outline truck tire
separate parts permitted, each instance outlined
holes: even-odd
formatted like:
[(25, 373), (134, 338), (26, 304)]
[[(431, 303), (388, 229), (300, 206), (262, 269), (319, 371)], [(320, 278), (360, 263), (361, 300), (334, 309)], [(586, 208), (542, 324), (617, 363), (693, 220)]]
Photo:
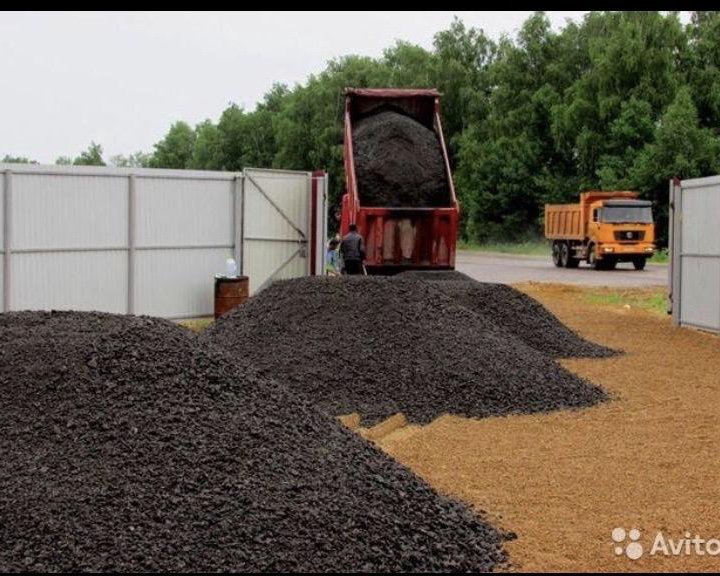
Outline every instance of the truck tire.
[(595, 250), (594, 244), (590, 244), (588, 247), (588, 251), (587, 260), (589, 266), (594, 269), (601, 269), (601, 261), (597, 260)]
[(580, 261), (580, 259), (575, 256), (572, 247), (568, 242), (568, 257), (566, 267), (573, 269), (578, 268)]
[(560, 250), (560, 242), (554, 241), (552, 245), (552, 259), (555, 266), (559, 268), (562, 267), (561, 257)]
[(635, 269), (639, 271), (644, 270), (646, 263), (646, 257), (642, 256), (644, 257), (637, 257), (633, 259), (633, 265)]
[(603, 260), (603, 269), (606, 270), (615, 270), (617, 266), (617, 259), (613, 257), (605, 257)]
[(560, 245), (560, 261), (562, 267), (569, 267), (570, 255), (570, 251), (568, 243), (562, 242)]

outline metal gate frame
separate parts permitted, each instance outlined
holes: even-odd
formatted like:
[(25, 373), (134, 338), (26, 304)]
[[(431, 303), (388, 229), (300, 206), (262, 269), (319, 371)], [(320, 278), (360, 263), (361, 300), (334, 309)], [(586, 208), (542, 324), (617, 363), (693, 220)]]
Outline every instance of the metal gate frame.
[[(720, 260), (720, 251), (716, 254), (701, 252), (686, 252), (683, 236), (684, 202), (684, 190), (688, 190), (712, 186), (720, 186), (720, 176), (709, 177), (692, 179), (682, 181), (677, 178), (671, 179), (669, 183), (669, 238), (670, 258), (668, 274), (669, 295), (668, 304), (668, 312), (672, 314), (673, 324), (692, 327), (698, 329), (720, 333), (720, 306), (718, 306), (718, 318), (707, 323), (688, 320), (684, 314), (682, 301), (685, 279), (683, 275), (683, 262), (687, 259)], [(716, 285), (704, 287), (709, 290), (717, 289), (720, 293), (720, 275)], [(714, 230), (714, 234), (720, 235), (720, 214), (718, 214), (718, 226)]]
[[(251, 237), (243, 235), (241, 239), (241, 244), (244, 252), (245, 240), (269, 242), (297, 243), (298, 247), (292, 254), (277, 267), (270, 274), (257, 289), (258, 293), (274, 281), (278, 274), (284, 270), (297, 256), (307, 258), (308, 248), (308, 238), (305, 233), (270, 196), (257, 181), (246, 171), (244, 171), (244, 180), (251, 183), (253, 186), (281, 218), (286, 221), (289, 226), (297, 235), (297, 239), (286, 239), (263, 237)], [(245, 187), (243, 187), (243, 209), (242, 220), (244, 225), (245, 217), (244, 209), (245, 203)], [(240, 269), (242, 275), (244, 272), (244, 253), (240, 261)], [(312, 235), (312, 229), (308, 230)]]

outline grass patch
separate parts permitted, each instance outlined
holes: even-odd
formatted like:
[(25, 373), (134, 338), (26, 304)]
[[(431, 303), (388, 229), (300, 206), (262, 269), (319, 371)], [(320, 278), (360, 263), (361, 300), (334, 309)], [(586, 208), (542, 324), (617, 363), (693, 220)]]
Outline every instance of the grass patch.
[[(551, 253), (550, 244), (546, 241), (540, 240), (511, 243), (496, 242), (482, 243), (470, 242), (459, 240), (457, 244), (457, 249), (461, 250), (494, 253), (501, 253), (522, 255), (538, 257), (549, 257)], [(669, 257), (667, 249), (660, 249), (647, 262), (651, 264), (668, 264)]]
[(459, 241), (457, 246), (458, 250), (502, 253), (535, 256), (542, 256), (546, 257), (550, 255), (550, 246), (546, 241), (540, 240), (535, 241), (528, 241), (515, 243), (507, 242), (508, 243), (500, 242), (480, 243)]
[(178, 321), (178, 324), (192, 331), (197, 333), (201, 332), (210, 326), (214, 322), (214, 318), (210, 317), (193, 319), (182, 320)]
[(661, 287), (655, 288), (618, 289), (606, 288), (599, 288), (590, 290), (584, 294), (584, 299), (589, 303), (620, 308), (636, 308), (650, 311), (657, 314), (666, 315), (667, 311), (667, 296), (666, 289)]
[(662, 264), (667, 264), (669, 260), (669, 254), (667, 249), (660, 249), (654, 254), (652, 258), (648, 260), (649, 263)]

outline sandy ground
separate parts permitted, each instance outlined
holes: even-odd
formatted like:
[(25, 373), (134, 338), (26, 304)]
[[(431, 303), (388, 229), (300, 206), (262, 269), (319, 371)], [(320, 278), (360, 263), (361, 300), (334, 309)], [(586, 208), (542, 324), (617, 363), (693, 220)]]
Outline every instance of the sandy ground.
[(583, 263), (578, 269), (556, 268), (552, 263), (549, 251), (546, 258), (534, 256), (461, 251), (456, 256), (456, 268), (477, 280), (513, 284), (524, 282), (551, 282), (587, 286), (644, 287), (668, 284), (668, 267), (664, 265), (648, 264), (644, 271), (635, 271), (631, 263), (621, 263), (616, 270), (602, 271), (592, 269)]
[[(612, 359), (563, 361), (569, 369), (605, 387), (614, 397), (614, 401), (583, 411), (472, 420), (447, 415), (424, 427), (404, 426), (401, 418), (369, 433), (369, 437), (444, 493), (466, 500), (500, 526), (517, 534), (518, 538), (507, 545), (515, 571), (557, 571), (720, 571), (720, 556), (667, 556), (648, 554), (658, 531), (677, 541), (689, 531), (691, 536), (720, 539), (720, 337), (671, 326), (667, 317), (641, 310), (586, 304), (578, 287), (537, 284), (520, 286), (587, 338), (627, 351), (625, 355)], [(615, 528), (638, 529), (645, 555), (637, 561), (616, 553), (610, 532)]]

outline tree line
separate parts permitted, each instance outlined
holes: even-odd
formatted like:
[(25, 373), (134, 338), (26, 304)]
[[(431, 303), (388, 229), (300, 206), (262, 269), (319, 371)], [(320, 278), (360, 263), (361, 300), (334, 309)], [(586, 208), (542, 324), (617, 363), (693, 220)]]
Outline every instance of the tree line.
[[(111, 165), (190, 169), (239, 170), (246, 166), (309, 170), (325, 167), (331, 175), (331, 202), (338, 204), (344, 185), (342, 162), (342, 91), (344, 87), (437, 87), (442, 93), (443, 125), (463, 215), (462, 234), (468, 241), (517, 240), (539, 234), (544, 203), (573, 202), (584, 189), (633, 189), (654, 202), (660, 237), (665, 237), (669, 179), (697, 177), (720, 172), (720, 13), (695, 11), (686, 25), (676, 13), (646, 12), (590, 12), (579, 22), (570, 22), (555, 32), (544, 12), (528, 17), (515, 37), (505, 36), (496, 41), (458, 19), (435, 35), (431, 50), (399, 40), (379, 57), (345, 56), (330, 61), (324, 70), (296, 86), (274, 85), (251, 112), (231, 103), (216, 122), (207, 120), (195, 126), (178, 120), (150, 152), (109, 158)], [(58, 164), (105, 164), (100, 146), (94, 143), (76, 158), (59, 158)]]

